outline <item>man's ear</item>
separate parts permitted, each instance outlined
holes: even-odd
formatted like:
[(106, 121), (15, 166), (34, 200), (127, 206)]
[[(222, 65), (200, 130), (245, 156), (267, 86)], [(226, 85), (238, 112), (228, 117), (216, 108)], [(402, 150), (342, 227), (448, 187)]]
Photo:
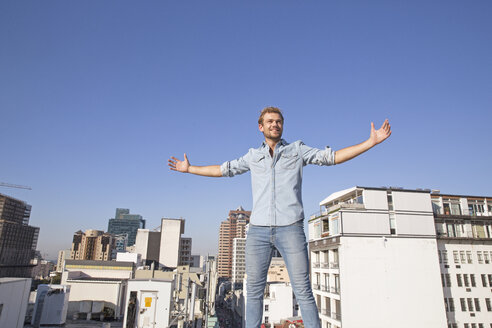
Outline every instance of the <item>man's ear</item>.
[(261, 133), (262, 132), (263, 133), (264, 132), (263, 125), (261, 124), (259, 124), (258, 127)]

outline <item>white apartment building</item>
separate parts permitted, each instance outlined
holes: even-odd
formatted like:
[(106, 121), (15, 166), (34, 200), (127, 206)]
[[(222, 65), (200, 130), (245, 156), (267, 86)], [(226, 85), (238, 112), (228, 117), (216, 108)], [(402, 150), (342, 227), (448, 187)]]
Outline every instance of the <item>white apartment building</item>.
[(449, 328), (492, 328), (492, 198), (486, 197), (455, 195), (446, 195), (432, 192), (431, 197), (434, 213), (437, 236), (438, 252), (448, 325)]
[(445, 294), (441, 285), (441, 272), (438, 256), (438, 243), (435, 230), (430, 191), (381, 188), (353, 187), (332, 194), (320, 203), (321, 214), (309, 219), (309, 243), (313, 291), (319, 310), (323, 328), (374, 328), (447, 327), (445, 303)]
[(234, 238), (233, 241), (232, 278), (232, 283), (239, 283), (243, 282), (245, 273), (245, 256), (246, 238)]

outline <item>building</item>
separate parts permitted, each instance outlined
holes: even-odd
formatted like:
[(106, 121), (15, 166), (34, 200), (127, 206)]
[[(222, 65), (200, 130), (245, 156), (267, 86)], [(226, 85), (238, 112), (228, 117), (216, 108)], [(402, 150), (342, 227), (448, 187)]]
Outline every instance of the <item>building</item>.
[(179, 261), (178, 265), (187, 265), (192, 266), (193, 263), (193, 259), (191, 254), (192, 246), (192, 238), (188, 238), (182, 237), (180, 241), (179, 257)]
[(85, 233), (81, 231), (77, 231), (74, 235), (71, 250), (70, 260), (92, 260), (107, 261), (112, 259), (113, 250), (115, 249), (115, 240), (113, 235), (99, 230), (86, 230)]
[(61, 284), (70, 286), (70, 294), (68, 306), (68, 317), (73, 317), (74, 314), (84, 313), (99, 312), (93, 310), (95, 303), (102, 303), (102, 307), (110, 308), (113, 319), (122, 319), (125, 311), (124, 306), (128, 280), (133, 278), (135, 269), (135, 263), (131, 262), (109, 261), (71, 260), (65, 260), (65, 270), (62, 275)]
[(151, 231), (147, 229), (138, 229), (134, 252), (141, 254), (143, 263), (150, 266), (153, 262), (156, 267), (175, 268), (182, 265), (191, 265), (193, 261), (191, 253), (192, 249), (192, 238), (182, 237), (185, 230), (185, 219), (181, 219), (161, 218), (161, 224), (160, 231)]
[(309, 243), (313, 292), (319, 309), (323, 328), (340, 328), (371, 327), (384, 328), (397, 327), (402, 328), (417, 327), (447, 327), (443, 288), (441, 286), (441, 273), (438, 258), (438, 248), (431, 202), (430, 190), (410, 190), (386, 188), (353, 187), (332, 194), (320, 203), (322, 213), (309, 219)]
[(23, 328), (27, 310), (31, 285), (31, 278), (0, 278), (0, 327), (19, 328)]
[(471, 328), (492, 327), (492, 226), (492, 197), (441, 194), (437, 191), (433, 191), (430, 196), (432, 202), (437, 238), (438, 255), (441, 273), (441, 279), (448, 324), (449, 328)]
[[(145, 230), (145, 221), (141, 215), (135, 214), (131, 214), (129, 209), (116, 208), (115, 218), (110, 219), (108, 223), (108, 233), (116, 235), (126, 234), (128, 236), (127, 243), (124, 248), (118, 249), (118, 251), (126, 251), (126, 246), (131, 246), (135, 244), (137, 231), (141, 228)], [(119, 247), (122, 247), (121, 243)]]
[(60, 272), (59, 273), (63, 272), (64, 264), (65, 264), (65, 260), (70, 259), (71, 254), (71, 250), (60, 250), (58, 254), (57, 262), (56, 267), (56, 272)]
[(245, 256), (246, 238), (233, 238), (233, 253), (232, 260), (233, 258), (232, 269), (232, 284), (242, 283), (244, 279), (246, 266), (245, 263)]
[(158, 268), (159, 260), (160, 245), (161, 235), (161, 231), (151, 231), (148, 229), (138, 229), (135, 246), (135, 253), (141, 254), (143, 265), (151, 265), (153, 262)]
[(218, 273), (220, 277), (232, 278), (233, 250), (233, 244), (234, 238), (246, 238), (246, 226), (249, 222), (251, 211), (245, 211), (241, 206), (235, 210), (231, 210), (227, 219), (221, 223), (219, 231)]
[(31, 277), (31, 273), (39, 234), (39, 227), (34, 227), (29, 225), (31, 206), (25, 202), (2, 194), (0, 194), (0, 277), (22, 277), (27, 278)]
[[(289, 318), (296, 317), (300, 314), (299, 307), (294, 295), (284, 260), (280, 257), (273, 257), (267, 272), (267, 280), (263, 302), (263, 316), (262, 323), (271, 327), (279, 325), (283, 323)], [(246, 289), (242, 290), (234, 291), (232, 311), (239, 317), (238, 321), (242, 327), (244, 327), (246, 317), (245, 310), (247, 302), (247, 294)], [(247, 275), (244, 282), (246, 283)]]
[(115, 241), (115, 248), (113, 251), (112, 255), (112, 259), (115, 259), (118, 252), (125, 252), (127, 251), (128, 243), (128, 234), (124, 233), (125, 234), (114, 234), (113, 237)]

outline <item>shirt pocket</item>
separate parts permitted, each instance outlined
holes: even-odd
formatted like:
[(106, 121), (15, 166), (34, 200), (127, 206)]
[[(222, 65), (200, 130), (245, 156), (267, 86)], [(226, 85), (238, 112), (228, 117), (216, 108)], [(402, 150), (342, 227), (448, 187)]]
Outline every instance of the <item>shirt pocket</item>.
[(250, 167), (251, 165), (251, 170), (257, 172), (263, 172), (266, 170), (266, 166), (265, 155), (256, 155), (252, 157)]
[(287, 169), (295, 169), (299, 160), (299, 156), (297, 153), (293, 152), (289, 152), (287, 153), (282, 153), (281, 156), (279, 163), (282, 168)]

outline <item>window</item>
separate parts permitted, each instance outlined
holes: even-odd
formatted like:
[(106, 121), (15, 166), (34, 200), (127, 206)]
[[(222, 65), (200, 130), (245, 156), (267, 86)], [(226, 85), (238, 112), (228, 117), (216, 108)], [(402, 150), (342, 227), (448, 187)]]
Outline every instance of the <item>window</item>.
[(445, 276), (447, 283), (447, 287), (451, 287), (451, 281), (450, 274), (445, 274)]
[(269, 306), (270, 305), (266, 304), (264, 306), (264, 311), (267, 312), (269, 311)]
[(265, 320), (264, 323), (269, 323), (269, 317), (267, 316), (265, 316)]
[(464, 264), (466, 263), (465, 254), (465, 252), (464, 251), (460, 251), (460, 255), (461, 263)]
[(475, 311), (474, 310), (473, 303), (473, 299), (471, 298), (467, 298), (467, 300), (468, 310), (471, 312)]
[(458, 251), (453, 251), (453, 255), (454, 261), (455, 264), (459, 264), (460, 262), (459, 263), (459, 258)]
[(480, 312), (480, 303), (478, 298), (474, 298), (475, 308), (476, 311), (479, 312)]
[(468, 264), (472, 264), (472, 258), (471, 251), (466, 251), (467, 261)]
[(447, 252), (448, 251), (444, 250), (442, 252), (442, 260), (444, 264), (447, 264), (448, 262), (448, 257)]
[(464, 286), (463, 285), (462, 280), (462, 276), (461, 274), (457, 274), (457, 285), (460, 287)]
[(445, 277), (444, 274), (441, 274), (442, 287), (445, 287), (446, 283), (445, 281)]
[(454, 312), (455, 310), (454, 300), (453, 298), (449, 298), (448, 300), (449, 310), (450, 312)]
[(389, 213), (390, 227), (390, 233), (392, 234), (396, 234), (396, 223), (395, 214), (393, 213)]
[(444, 298), (445, 307), (445, 311), (448, 312), (449, 312), (448, 305), (448, 299), (446, 298)]
[(490, 285), (492, 288), (492, 274), (488, 274), (489, 287)]
[(469, 287), (470, 286), (469, 281), (469, 279), (468, 274), (463, 274), (464, 282), (465, 287)]
[(466, 307), (466, 303), (464, 298), (460, 298), (461, 310), (461, 311), (465, 312), (467, 311)]
[(487, 287), (487, 279), (486, 274), (481, 274), (482, 285), (483, 287)]
[(394, 210), (392, 196), (391, 192), (389, 192), (387, 193), (388, 209), (389, 211), (393, 211)]
[(472, 287), (476, 287), (475, 275), (474, 274), (470, 274), (471, 285)]
[(492, 306), (490, 298), (485, 298), (485, 300), (487, 311), (492, 312)]
[(442, 263), (442, 258), (441, 251), (438, 251), (439, 263)]
[(479, 264), (483, 264), (483, 258), (482, 251), (477, 251), (477, 255), (478, 261)]
[(490, 263), (489, 254), (489, 253), (485, 251), (484, 254), (484, 260), (485, 264), (489, 264)]

